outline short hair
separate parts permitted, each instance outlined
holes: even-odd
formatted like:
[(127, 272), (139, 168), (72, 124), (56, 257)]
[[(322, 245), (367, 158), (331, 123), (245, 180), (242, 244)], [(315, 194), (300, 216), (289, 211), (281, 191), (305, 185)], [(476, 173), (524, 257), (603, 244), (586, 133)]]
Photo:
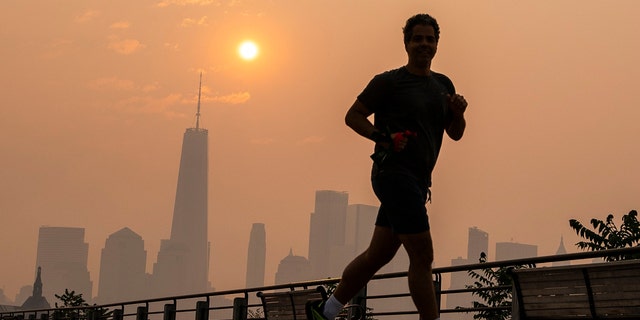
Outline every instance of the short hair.
[(408, 19), (403, 29), (404, 39), (404, 43), (406, 44), (410, 41), (413, 34), (413, 28), (417, 25), (423, 25), (432, 26), (434, 30), (436, 41), (439, 41), (440, 30), (436, 19), (431, 16), (427, 14), (416, 14)]

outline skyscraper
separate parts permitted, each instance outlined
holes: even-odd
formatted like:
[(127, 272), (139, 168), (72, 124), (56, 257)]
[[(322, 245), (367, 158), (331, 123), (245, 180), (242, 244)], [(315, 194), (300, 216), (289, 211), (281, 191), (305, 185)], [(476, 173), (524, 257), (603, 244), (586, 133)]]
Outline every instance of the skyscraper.
[(275, 284), (283, 284), (303, 281), (312, 280), (312, 267), (307, 259), (301, 256), (294, 255), (291, 249), (289, 255), (280, 261), (275, 277)]
[(126, 227), (108, 236), (101, 254), (99, 284), (98, 294), (95, 301), (99, 304), (139, 299), (144, 298), (146, 283), (145, 284), (146, 272), (146, 255), (143, 238), (130, 229)]
[(309, 261), (313, 269), (313, 276), (319, 279), (334, 276), (339, 276), (344, 266), (341, 262), (344, 260), (345, 252), (345, 235), (346, 215), (348, 203), (348, 193), (328, 190), (316, 190), (315, 209), (311, 214), (310, 225), (309, 252)]
[(482, 252), (484, 252), (488, 259), (489, 252), (488, 251), (489, 246), (488, 241), (488, 233), (476, 227), (471, 227), (473, 228), (469, 228), (468, 235), (468, 248), (467, 255), (468, 263), (478, 263)]
[(496, 261), (516, 259), (535, 257), (537, 257), (537, 245), (524, 244), (513, 242), (496, 242)]
[(49, 301), (56, 301), (55, 294), (62, 295), (66, 289), (73, 291), (77, 294), (82, 294), (85, 301), (91, 302), (92, 298), (92, 284), (87, 266), (88, 254), (88, 243), (84, 243), (84, 228), (60, 227), (41, 227), (39, 230), (36, 264), (35, 269), (41, 268), (42, 296)]
[(349, 259), (352, 259), (367, 249), (372, 236), (379, 207), (362, 204), (352, 204), (347, 206), (347, 215), (345, 231), (345, 245), (353, 249)]
[(160, 295), (204, 292), (209, 289), (208, 277), (209, 263), (208, 220), (208, 130), (200, 128), (200, 116), (201, 74), (195, 127), (186, 129), (183, 140), (170, 239), (162, 240), (157, 260), (153, 269), (153, 278), (155, 293)]
[(247, 288), (264, 286), (266, 252), (266, 236), (265, 225), (262, 223), (254, 223), (252, 226), (249, 243), (247, 259), (246, 276), (246, 286)]

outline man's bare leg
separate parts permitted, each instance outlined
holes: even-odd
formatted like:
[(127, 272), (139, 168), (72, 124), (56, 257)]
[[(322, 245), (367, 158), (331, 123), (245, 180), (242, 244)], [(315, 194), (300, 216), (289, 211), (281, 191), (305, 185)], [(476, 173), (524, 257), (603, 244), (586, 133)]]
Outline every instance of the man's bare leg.
[(395, 255), (401, 244), (397, 235), (392, 232), (391, 228), (376, 226), (369, 246), (367, 250), (358, 256), (344, 269), (341, 280), (338, 285), (334, 293), (334, 297), (343, 304), (347, 303), (353, 297), (362, 289), (378, 270), (388, 263)]
[(398, 236), (408, 254), (410, 263), (408, 274), (408, 281), (410, 294), (422, 320), (431, 320), (438, 319), (439, 315), (432, 275), (432, 266), (434, 253), (432, 239), (429, 231), (417, 234), (403, 234)]

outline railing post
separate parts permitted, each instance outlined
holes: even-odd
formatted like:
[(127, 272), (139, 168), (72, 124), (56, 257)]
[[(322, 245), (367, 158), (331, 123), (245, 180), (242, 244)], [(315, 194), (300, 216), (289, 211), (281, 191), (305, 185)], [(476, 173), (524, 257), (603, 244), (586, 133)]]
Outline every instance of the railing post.
[(115, 309), (112, 314), (113, 320), (123, 320), (123, 310), (121, 309)]
[[(512, 311), (511, 309), (512, 320), (520, 320), (520, 305), (519, 300), (518, 290), (516, 287), (516, 281), (513, 281), (512, 288)], [(512, 274), (511, 272), (512, 276), (513, 278), (513, 272)]]
[(148, 320), (148, 307), (146, 306), (139, 306), (137, 307), (136, 320)]
[(49, 320), (49, 314), (45, 313), (42, 313), (40, 316), (40, 320)]
[(439, 314), (442, 308), (441, 305), (441, 301), (442, 281), (442, 277), (440, 273), (434, 273), (433, 275), (435, 279), (433, 279), (434, 290), (438, 312)]
[(367, 310), (367, 287), (366, 285), (351, 299), (350, 304), (357, 306), (359, 306), (355, 308), (348, 308), (348, 319), (365, 319)]
[(100, 312), (99, 312), (97, 308), (89, 308), (91, 309), (86, 309), (86, 316), (87, 320), (98, 320)]
[(208, 300), (206, 301), (197, 301), (196, 306), (196, 315), (195, 320), (208, 320), (209, 318), (209, 302)]
[(233, 320), (247, 320), (247, 308), (248, 304), (247, 302), (247, 298), (237, 297), (233, 299)]
[(175, 320), (176, 318), (176, 305), (174, 304), (165, 304), (164, 306), (164, 310), (163, 319), (166, 320)]

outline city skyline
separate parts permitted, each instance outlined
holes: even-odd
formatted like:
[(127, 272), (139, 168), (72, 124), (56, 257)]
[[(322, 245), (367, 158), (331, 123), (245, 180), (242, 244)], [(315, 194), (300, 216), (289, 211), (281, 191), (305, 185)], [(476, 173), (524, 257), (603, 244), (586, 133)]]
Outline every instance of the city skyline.
[[(142, 298), (150, 295), (149, 289), (153, 288), (148, 280), (137, 278), (132, 272), (144, 271), (138, 268), (138, 257), (146, 259), (146, 251), (145, 240), (138, 235), (134, 230), (125, 227), (114, 232), (106, 239), (105, 244), (101, 251), (102, 255), (100, 262), (101, 268), (94, 274), (101, 279), (110, 279), (106, 287), (101, 287), (99, 282), (94, 287), (96, 295), (87, 300), (100, 303), (114, 302)], [(345, 221), (345, 232), (346, 240), (338, 254), (343, 254), (347, 256), (341, 258), (345, 263), (367, 247), (362, 245), (357, 245), (359, 237), (361, 242), (370, 236), (377, 207), (368, 205), (348, 203), (348, 215)], [(486, 233), (475, 227), (469, 227), (470, 237), (467, 243), (469, 255), (480, 251), (488, 253), (488, 246), (489, 242)], [(380, 273), (403, 271), (409, 261), (402, 249), (391, 263), (382, 269)], [(298, 262), (299, 259), (304, 259), (311, 269), (311, 264), (307, 257), (296, 254), (291, 249), (286, 256), (278, 258), (278, 265), (291, 260)], [(249, 239), (257, 232), (257, 238), (266, 237), (264, 230), (266, 226), (262, 223), (253, 223), (252, 232), (248, 235)], [(283, 278), (280, 283), (326, 278), (326, 276), (315, 277), (310, 268), (308, 278), (301, 278), (297, 275), (292, 278)], [(498, 246), (533, 247), (538, 248), (534, 245), (507, 241), (496, 241), (492, 244)], [(465, 259), (452, 257), (450, 265), (469, 264), (478, 262), (471, 258)], [(127, 282), (128, 290), (124, 298), (114, 298), (121, 296), (115, 288)], [(524, 258), (528, 254), (516, 250), (516, 255), (509, 257), (502, 257), (502, 260), (514, 258)], [(485, 234), (483, 242), (477, 236), (471, 241), (471, 230)], [(317, 193), (332, 193), (348, 195), (346, 191), (318, 190)], [(277, 284), (278, 272), (275, 272), (272, 282), (254, 286), (270, 285)], [(123, 241), (130, 242), (132, 238), (137, 244), (132, 247), (127, 248)], [(105, 263), (105, 257), (119, 263), (114, 265)], [(82, 229), (80, 228), (52, 227), (44, 227), (58, 229)], [(126, 250), (118, 254), (109, 248), (119, 248), (119, 250)], [(247, 259), (245, 267), (249, 269), (248, 264), (254, 259)], [(123, 279), (114, 278), (114, 271)], [(252, 286), (240, 285), (234, 289)], [(563, 248), (563, 240), (560, 238), (560, 247)], [(567, 251), (556, 251), (555, 254), (560, 254)], [(132, 289), (143, 289), (139, 291), (129, 291)], [(269, 249), (265, 242), (265, 252)], [(462, 263), (453, 263), (459, 259)], [(146, 273), (146, 278), (153, 275)], [(331, 274), (331, 276), (339, 276), (339, 274)], [(6, 297), (14, 301), (10, 295)], [(356, 220), (362, 220), (359, 224)], [(45, 288), (48, 283), (44, 283)], [(104, 292), (101, 297), (100, 292)], [(14, 302), (19, 304), (19, 300)]]
[[(61, 6), (55, 2), (3, 1), (0, 5), (3, 69), (0, 80), (3, 90), (0, 123), (0, 210), (4, 229), (0, 254), (8, 263), (0, 265), (0, 288), (11, 298), (35, 277), (37, 237), (40, 226), (84, 227), (90, 278), (97, 286), (101, 247), (109, 234), (128, 226), (144, 239), (149, 273), (164, 238), (169, 240), (184, 127), (193, 126), (199, 73), (203, 76), (201, 125), (210, 131), (208, 239), (211, 245), (209, 279), (216, 290), (241, 287), (245, 280), (246, 251), (252, 222), (264, 222), (270, 232), (264, 282), (272, 283), (279, 260), (292, 250), (297, 255), (308, 256), (309, 220), (316, 190), (348, 191), (351, 203), (378, 205), (370, 185), (372, 143), (344, 126), (344, 114), (373, 75), (406, 64), (401, 28), (409, 16), (422, 11), (435, 15), (441, 26), (441, 37), (432, 69), (448, 75), (469, 104), (465, 137), (455, 144), (446, 139), (433, 175), (432, 202), (427, 205), (435, 248), (435, 267), (444, 266), (467, 251), (463, 243), (469, 226), (478, 226), (495, 240), (537, 244), (539, 255), (554, 254), (561, 236), (570, 254), (580, 239), (569, 226), (570, 218), (583, 222), (613, 214), (616, 222), (638, 205), (640, 115), (640, 98), (634, 92), (640, 69), (635, 59), (640, 45), (639, 1), (619, 0), (614, 5), (595, 0), (570, 0), (557, 2), (490, 0), (454, 2), (444, 0), (364, 1), (147, 0), (106, 2), (72, 0)], [(237, 47), (249, 38), (260, 47), (255, 59), (246, 61), (237, 55)]]

